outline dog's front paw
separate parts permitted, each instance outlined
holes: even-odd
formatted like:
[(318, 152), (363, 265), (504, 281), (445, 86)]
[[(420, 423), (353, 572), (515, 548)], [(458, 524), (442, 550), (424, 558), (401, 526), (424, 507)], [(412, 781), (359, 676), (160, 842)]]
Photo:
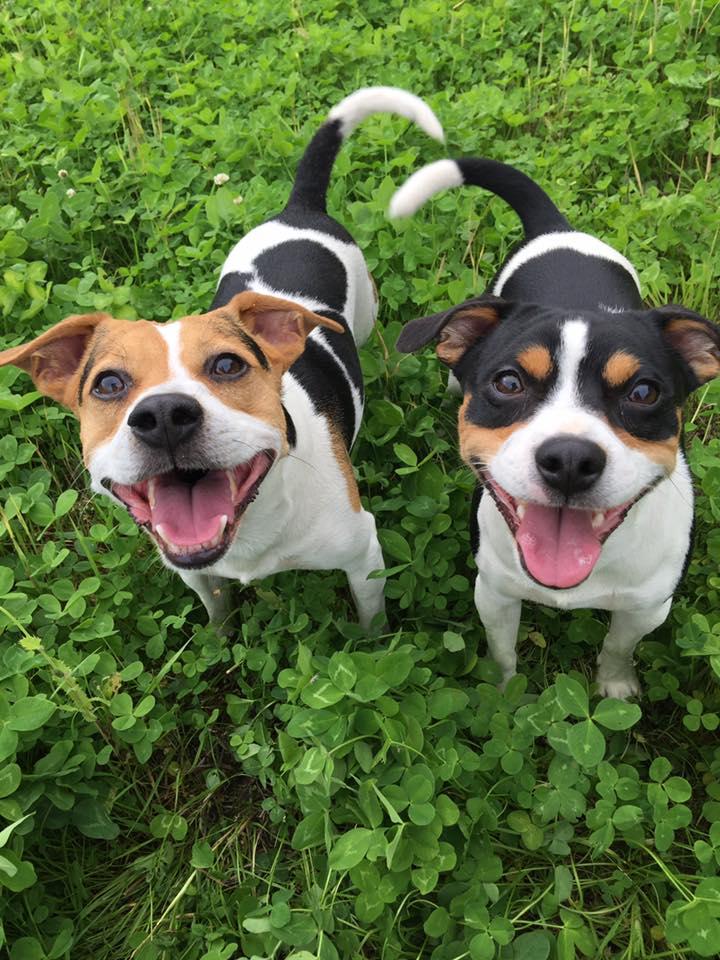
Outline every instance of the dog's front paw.
[(630, 664), (622, 670), (616, 670), (612, 672), (604, 670), (600, 664), (597, 672), (596, 679), (601, 697), (626, 700), (632, 697), (639, 697), (641, 693), (641, 687), (635, 671)]

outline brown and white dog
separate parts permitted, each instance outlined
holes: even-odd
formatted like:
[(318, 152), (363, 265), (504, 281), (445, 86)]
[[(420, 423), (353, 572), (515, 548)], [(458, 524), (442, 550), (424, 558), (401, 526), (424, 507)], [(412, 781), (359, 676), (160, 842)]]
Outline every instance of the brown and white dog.
[(199, 594), (212, 620), (222, 622), (229, 612), (223, 578), (246, 582), (288, 569), (344, 569), (363, 626), (384, 610), (383, 581), (367, 575), (384, 567), (373, 516), (362, 508), (348, 453), (361, 424), (363, 387), (357, 349), (371, 333), (377, 311), (375, 291), (361, 252), (345, 229), (326, 214), (326, 193), (333, 162), (344, 139), (363, 118), (377, 112), (397, 113), (414, 121), (431, 136), (442, 140), (442, 129), (429, 107), (419, 98), (396, 88), (369, 88), (355, 92), (335, 107), (302, 156), (289, 202), (280, 214), (250, 232), (230, 251), (210, 312), (165, 323), (120, 320), (103, 313), (69, 317), (32, 341), (0, 352), (0, 365), (13, 364), (29, 372), (39, 391), (71, 409), (79, 419), (83, 456), (94, 490), (121, 502), (157, 545), (163, 561)]

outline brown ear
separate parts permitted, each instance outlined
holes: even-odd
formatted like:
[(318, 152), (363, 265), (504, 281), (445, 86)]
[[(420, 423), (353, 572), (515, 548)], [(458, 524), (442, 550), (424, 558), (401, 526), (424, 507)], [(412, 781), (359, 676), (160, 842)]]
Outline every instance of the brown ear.
[(344, 333), (344, 327), (333, 319), (319, 315), (292, 301), (251, 291), (244, 291), (233, 298), (225, 308), (236, 312), (243, 326), (258, 340), (272, 362), (277, 363), (286, 371), (303, 352), (308, 334), (318, 325), (338, 333)]
[(694, 380), (689, 386), (693, 389), (720, 375), (720, 328), (700, 315), (681, 306), (669, 305), (653, 311), (660, 321), (664, 338), (673, 351), (681, 357), (691, 372)]
[(68, 387), (78, 370), (89, 343), (99, 324), (111, 318), (105, 313), (70, 316), (45, 332), (29, 343), (10, 348), (0, 353), (0, 366), (11, 364), (21, 368), (30, 374), (38, 390), (61, 404), (74, 409), (75, 401), (72, 392), (68, 393)]
[(470, 347), (490, 332), (500, 320), (502, 309), (507, 308), (508, 302), (489, 294), (453, 307), (450, 310), (411, 321), (403, 330), (397, 342), (397, 350), (406, 353), (413, 352), (434, 339), (438, 341), (436, 349), (437, 355), (442, 362), (451, 367), (456, 366)]

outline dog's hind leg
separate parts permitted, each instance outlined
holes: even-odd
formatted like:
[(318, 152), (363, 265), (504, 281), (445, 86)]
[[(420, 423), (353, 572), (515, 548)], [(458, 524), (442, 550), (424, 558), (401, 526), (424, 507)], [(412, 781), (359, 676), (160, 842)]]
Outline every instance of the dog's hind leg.
[(502, 674), (501, 687), (503, 688), (511, 677), (515, 675), (517, 664), (516, 646), (522, 606), (521, 601), (500, 594), (477, 576), (475, 588), (475, 603), (485, 631), (489, 653), (501, 669)]
[(177, 571), (183, 581), (198, 595), (207, 611), (210, 622), (219, 628), (220, 632), (224, 634), (228, 632), (227, 620), (230, 613), (230, 581), (201, 571)]
[(597, 659), (598, 667), (596, 677), (601, 696), (621, 699), (640, 694), (640, 685), (633, 666), (633, 653), (638, 642), (664, 622), (669, 614), (672, 602), (672, 597), (660, 605), (631, 611), (617, 611), (612, 614), (610, 627)]
[(367, 629), (377, 614), (385, 612), (384, 594), (385, 579), (367, 579), (371, 571), (384, 569), (384, 562), (381, 548), (377, 536), (374, 517), (364, 509), (355, 514), (357, 520), (351, 535), (357, 546), (357, 552), (343, 564), (357, 611), (360, 625)]

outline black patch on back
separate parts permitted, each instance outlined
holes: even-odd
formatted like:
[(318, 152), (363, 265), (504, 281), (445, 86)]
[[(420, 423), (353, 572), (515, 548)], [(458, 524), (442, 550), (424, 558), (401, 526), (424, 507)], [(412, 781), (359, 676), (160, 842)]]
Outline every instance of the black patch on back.
[(471, 497), (469, 524), (470, 528), (470, 542), (472, 555), (474, 559), (479, 549), (480, 543), (480, 535), (478, 517), (478, 511), (483, 492), (483, 485), (478, 481)]
[(292, 206), (285, 209), (272, 219), (283, 224), (301, 229), (311, 229), (319, 231), (343, 242), (354, 244), (354, 240), (348, 231), (337, 221), (325, 213), (314, 209), (303, 208), (302, 206)]
[(272, 289), (290, 298), (301, 296), (326, 304), (329, 309), (340, 312), (345, 306), (347, 291), (347, 272), (339, 258), (320, 243), (302, 239), (285, 241), (260, 253), (254, 262), (257, 278)]
[(235, 272), (231, 272), (224, 275), (220, 280), (214, 297), (209, 309), (212, 311), (227, 304), (236, 294), (250, 289), (250, 284), (252, 280), (251, 274)]
[[(339, 429), (349, 450), (356, 430), (355, 410), (351, 389), (346, 376), (336, 360), (335, 355), (342, 361), (352, 382), (359, 392), (362, 401), (364, 395), (360, 362), (355, 343), (344, 316), (332, 311), (322, 310), (317, 313), (341, 323), (346, 332), (342, 334), (323, 328), (308, 337), (304, 352), (291, 367), (289, 372), (308, 393), (315, 411), (328, 417)], [(319, 336), (323, 338), (332, 349), (335, 357), (318, 341)]]
[(569, 249), (560, 249), (547, 252), (518, 267), (503, 286), (501, 295), (504, 299), (538, 303), (566, 310), (598, 310), (603, 305), (631, 310), (642, 308), (642, 302), (636, 285), (630, 274), (620, 264), (594, 256), (588, 256)]

